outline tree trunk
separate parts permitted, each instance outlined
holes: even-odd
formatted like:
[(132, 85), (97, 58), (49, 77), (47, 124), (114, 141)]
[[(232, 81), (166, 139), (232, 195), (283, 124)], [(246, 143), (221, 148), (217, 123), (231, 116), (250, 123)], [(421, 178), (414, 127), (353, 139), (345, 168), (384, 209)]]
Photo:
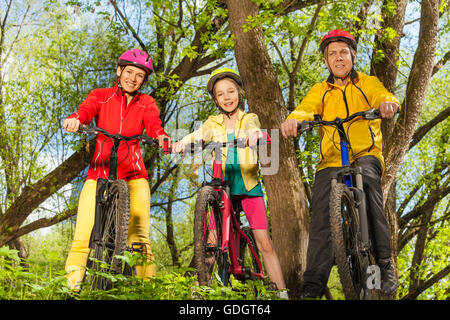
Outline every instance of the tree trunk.
[(264, 175), (263, 180), (267, 191), (274, 246), (279, 258), (286, 283), (292, 297), (298, 296), (303, 272), (306, 267), (306, 257), (308, 237), (309, 215), (307, 207), (305, 193), (298, 168), (297, 160), (292, 142), (279, 136), (279, 129), (286, 116), (286, 108), (276, 74), (274, 70), (264, 42), (262, 29), (258, 26), (244, 33), (242, 26), (247, 24), (246, 20), (248, 16), (257, 16), (258, 8), (256, 4), (250, 0), (226, 0), (229, 13), (230, 30), (235, 37), (235, 56), (243, 82), (250, 111), (258, 115), (263, 128), (274, 128), (278, 129), (269, 131), (272, 137), (272, 148), (279, 144), (279, 153), (273, 152), (272, 156), (279, 157), (271, 162), (278, 161), (278, 170), (276, 174), (270, 175)]
[(403, 107), (399, 117), (391, 134), (383, 147), (386, 165), (385, 173), (382, 184), (384, 200), (386, 201), (388, 192), (394, 180), (400, 165), (408, 149), (421, 113), (426, 94), (433, 70), (438, 32), (438, 27), (440, 0), (431, 0), (427, 1), (423, 1), (421, 7), (421, 19), (418, 45), (409, 77), (406, 91), (405, 100), (402, 105)]
[[(392, 257), (397, 270), (397, 258), (399, 251), (398, 240), (398, 219), (396, 211), (396, 190), (395, 185), (396, 175), (401, 162), (409, 148), (409, 142), (412, 137), (421, 112), (425, 96), (432, 72), (437, 38), (437, 24), (439, 17), (439, 0), (429, 2), (422, 2), (421, 23), (419, 43), (408, 83), (405, 101), (401, 115), (395, 124), (395, 119), (384, 119), (382, 123), (383, 145), (383, 154), (385, 158), (386, 168), (382, 183), (384, 204), (387, 218), (390, 225), (391, 233)], [(398, 65), (397, 67), (400, 40), (403, 35), (405, 12), (407, 4), (407, 0), (395, 0), (395, 13), (389, 13), (384, 5), (382, 12), (383, 21), (375, 39), (374, 53), (371, 65), (371, 74), (377, 76), (391, 93), (395, 93)], [(383, 32), (388, 28), (392, 28), (398, 33), (391, 41), (383, 36)], [(376, 50), (382, 50), (385, 59), (379, 60), (374, 59)]]
[(179, 184), (179, 177), (178, 179), (179, 171), (179, 167), (176, 168), (174, 175), (174, 179), (171, 186), (169, 190), (168, 199), (167, 197), (168, 203), (166, 209), (166, 238), (172, 258), (172, 262), (173, 266), (177, 266), (180, 267), (180, 255), (175, 239), (175, 230), (173, 220), (172, 212), (173, 206), (173, 202), (176, 197), (175, 192)]
[[(382, 16), (383, 20), (379, 29), (375, 37), (375, 46), (373, 50), (373, 55), (371, 63), (371, 69), (370, 74), (379, 78), (389, 92), (395, 94), (397, 73), (398, 73), (398, 68), (397, 64), (399, 56), (399, 47), (404, 25), (406, 7), (408, 2), (407, 0), (395, 0), (394, 4), (396, 7), (395, 14), (386, 12), (387, 5), (385, 0), (382, 9)], [(385, 119), (382, 123), (382, 133), (384, 138), (383, 144), (387, 143), (388, 138), (392, 132), (395, 124), (394, 119)], [(385, 29), (394, 29), (398, 35), (391, 40), (384, 36)], [(376, 59), (375, 55), (378, 50), (382, 50), (384, 57), (383, 59)]]

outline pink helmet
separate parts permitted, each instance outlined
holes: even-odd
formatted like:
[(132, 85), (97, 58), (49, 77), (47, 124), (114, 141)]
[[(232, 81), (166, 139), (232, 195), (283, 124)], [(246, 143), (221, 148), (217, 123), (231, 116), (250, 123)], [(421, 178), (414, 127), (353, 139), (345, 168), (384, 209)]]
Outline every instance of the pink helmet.
[(145, 52), (141, 50), (137, 49), (130, 49), (132, 50), (128, 50), (121, 55), (118, 60), (118, 65), (121, 66), (125, 66), (130, 65), (135, 66), (144, 70), (147, 74), (147, 77), (153, 71), (153, 67), (152, 62), (148, 54)]

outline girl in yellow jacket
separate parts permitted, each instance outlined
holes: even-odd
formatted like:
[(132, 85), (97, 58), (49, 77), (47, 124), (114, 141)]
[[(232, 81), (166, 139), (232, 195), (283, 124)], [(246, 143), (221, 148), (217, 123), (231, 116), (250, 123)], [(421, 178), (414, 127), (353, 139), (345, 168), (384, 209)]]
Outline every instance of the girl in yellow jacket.
[[(254, 149), (247, 147), (245, 148), (224, 148), (222, 154), (222, 168), (226, 180), (231, 181), (231, 195), (241, 200), (242, 206), (254, 235), (257, 246), (263, 257), (268, 275), (271, 281), (275, 283), (278, 289), (282, 290), (286, 288), (279, 261), (268, 233), (268, 222), (261, 184), (258, 178), (257, 154)], [(231, 141), (235, 139), (244, 138), (250, 147), (256, 146), (258, 139), (262, 137), (258, 115), (251, 113), (243, 112), (243, 98), (242, 81), (239, 75), (231, 69), (223, 68), (214, 71), (208, 81), (207, 88), (217, 106), (221, 110), (221, 114), (210, 116), (199, 129), (185, 137), (173, 145), (173, 151), (178, 152), (183, 152), (186, 144), (200, 140), (222, 142)], [(279, 296), (287, 298), (287, 291), (282, 291)]]

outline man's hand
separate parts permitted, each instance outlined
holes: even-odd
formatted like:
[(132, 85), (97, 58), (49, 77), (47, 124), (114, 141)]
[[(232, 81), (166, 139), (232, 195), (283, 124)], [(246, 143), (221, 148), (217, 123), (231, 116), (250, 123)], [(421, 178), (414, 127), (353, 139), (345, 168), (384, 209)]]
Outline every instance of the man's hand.
[(80, 122), (79, 120), (74, 118), (69, 118), (71, 119), (65, 119), (62, 126), (64, 130), (65, 130), (68, 132), (77, 132), (79, 128)]
[(297, 120), (293, 119), (288, 119), (290, 120), (287, 120), (281, 124), (281, 131), (284, 138), (286, 138), (291, 137), (289, 136), (296, 137), (297, 135), (297, 128), (299, 123)]
[(381, 102), (379, 108), (381, 115), (382, 118), (393, 118), (396, 113), (399, 107), (399, 105), (395, 102)]

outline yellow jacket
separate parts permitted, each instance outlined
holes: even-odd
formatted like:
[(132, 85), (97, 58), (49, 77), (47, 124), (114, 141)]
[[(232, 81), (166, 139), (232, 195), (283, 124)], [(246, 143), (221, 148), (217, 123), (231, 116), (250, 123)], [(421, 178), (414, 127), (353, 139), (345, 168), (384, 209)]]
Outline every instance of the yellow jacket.
[[(363, 111), (373, 108), (379, 108), (380, 103), (388, 101), (399, 103), (395, 96), (388, 92), (378, 78), (360, 72), (352, 71), (351, 80), (344, 88), (335, 84), (331, 76), (326, 80), (313, 86), (295, 110), (286, 119), (295, 119), (301, 122), (313, 120), (313, 114), (320, 114), (324, 120), (331, 121), (337, 117), (344, 118), (356, 112)], [(372, 155), (379, 159), (384, 169), (384, 160), (382, 153), (381, 119), (369, 121), (359, 117), (343, 125), (350, 142), (351, 148), (349, 154), (351, 163), (358, 158), (362, 156)], [(319, 129), (320, 141), (320, 152), (321, 160), (317, 167), (317, 171), (329, 167), (341, 167), (340, 142), (339, 134), (335, 128), (328, 126), (323, 126)]]
[[(212, 141), (217, 142), (227, 142), (227, 134), (224, 122), (223, 114), (218, 115), (210, 116), (201, 126), (199, 129), (181, 139), (182, 144), (191, 143), (195, 141), (203, 140), (206, 142)], [(247, 191), (249, 191), (257, 185), (258, 181), (258, 171), (257, 154), (256, 150), (248, 147), (244, 148), (238, 148), (237, 150), (241, 173)], [(260, 130), (260, 123), (257, 115), (253, 113), (247, 113), (239, 109), (238, 119), (235, 125), (235, 139), (244, 138), (251, 135)], [(226, 162), (228, 151), (226, 147), (222, 149), (222, 171), (225, 172)]]

